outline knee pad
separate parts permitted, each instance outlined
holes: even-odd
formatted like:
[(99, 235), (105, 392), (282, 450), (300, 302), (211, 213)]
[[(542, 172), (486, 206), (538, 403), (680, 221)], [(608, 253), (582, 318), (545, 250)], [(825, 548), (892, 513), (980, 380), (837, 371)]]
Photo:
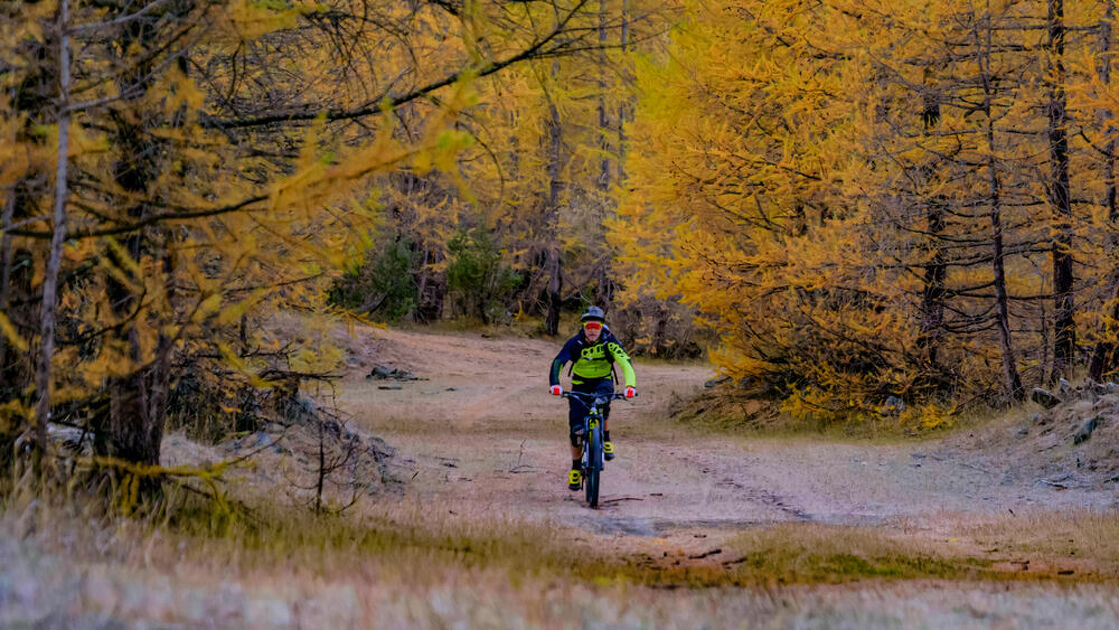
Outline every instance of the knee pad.
[(581, 445), (582, 435), (582, 427), (572, 427), (570, 431), (569, 435), (571, 446), (577, 448)]

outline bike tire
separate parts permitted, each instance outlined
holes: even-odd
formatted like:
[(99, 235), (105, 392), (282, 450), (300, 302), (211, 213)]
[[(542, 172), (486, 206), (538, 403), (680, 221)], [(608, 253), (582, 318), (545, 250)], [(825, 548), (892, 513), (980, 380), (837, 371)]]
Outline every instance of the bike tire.
[(592, 509), (597, 509), (599, 501), (600, 479), (600, 474), (602, 467), (602, 436), (601, 429), (596, 427), (592, 431), (587, 442), (588, 454), (585, 486), (587, 503)]

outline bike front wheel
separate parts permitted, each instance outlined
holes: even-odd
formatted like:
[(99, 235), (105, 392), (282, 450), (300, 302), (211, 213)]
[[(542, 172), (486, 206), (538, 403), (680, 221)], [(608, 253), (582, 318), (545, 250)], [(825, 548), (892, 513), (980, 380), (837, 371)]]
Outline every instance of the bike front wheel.
[(600, 475), (602, 469), (603, 445), (601, 429), (596, 427), (592, 430), (587, 443), (587, 465), (585, 473), (585, 487), (587, 504), (592, 508), (597, 508), (599, 503)]

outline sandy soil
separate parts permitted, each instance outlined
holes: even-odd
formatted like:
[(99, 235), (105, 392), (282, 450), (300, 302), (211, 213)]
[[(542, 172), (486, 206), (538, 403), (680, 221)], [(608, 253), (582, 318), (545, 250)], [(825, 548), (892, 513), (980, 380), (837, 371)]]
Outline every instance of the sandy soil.
[[(403, 498), (444, 513), (448, 519), (478, 519), (498, 512), (506, 517), (571, 526), (608, 539), (621, 550), (640, 550), (669, 544), (691, 553), (716, 547), (720, 538), (761, 523), (800, 522), (898, 527), (939, 534), (950, 516), (1021, 515), (1047, 510), (1107, 510), (1117, 505), (1114, 492), (1095, 488), (1055, 487), (996, 466), (999, 444), (990, 444), (984, 458), (950, 440), (889, 445), (827, 441), (716, 436), (690, 430), (665, 418), (670, 399), (695, 393), (711, 375), (710, 367), (638, 362), (636, 367), (640, 396), (634, 403), (615, 402), (610, 426), (620, 455), (604, 470), (602, 509), (588, 510), (580, 494), (567, 491), (565, 475), (570, 461), (566, 440), (566, 402), (547, 393), (547, 370), (560, 342), (367, 329), (348, 341), (352, 351), (351, 369), (340, 388), (338, 403), (358, 422), (398, 449), (393, 474), (408, 480)], [(404, 369), (428, 380), (400, 382), (364, 378), (373, 364)]]

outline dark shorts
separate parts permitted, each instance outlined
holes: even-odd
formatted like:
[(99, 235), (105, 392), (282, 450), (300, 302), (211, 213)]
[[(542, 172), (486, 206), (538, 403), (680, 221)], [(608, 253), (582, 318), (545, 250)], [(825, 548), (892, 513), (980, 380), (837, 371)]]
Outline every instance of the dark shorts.
[[(614, 392), (614, 382), (609, 378), (585, 380), (583, 378), (581, 383), (572, 385), (572, 391), (583, 393), (593, 393), (599, 396), (608, 396)], [(569, 428), (573, 434), (575, 429), (582, 426), (582, 422), (589, 409), (589, 403), (585, 403), (579, 399), (572, 397), (569, 400)], [(610, 411), (609, 401), (602, 409), (604, 421), (608, 419)]]

